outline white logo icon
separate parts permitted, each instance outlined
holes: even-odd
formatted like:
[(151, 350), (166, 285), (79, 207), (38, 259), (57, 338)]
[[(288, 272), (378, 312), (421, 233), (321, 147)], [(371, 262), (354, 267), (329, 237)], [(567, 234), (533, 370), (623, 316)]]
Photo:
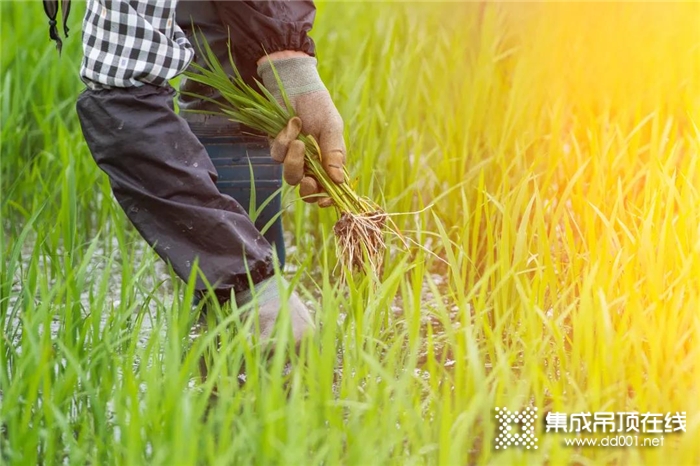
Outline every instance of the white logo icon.
[[(506, 449), (510, 446), (524, 447), (527, 449), (538, 449), (537, 445), (538, 439), (535, 435), (535, 421), (538, 417), (536, 413), (537, 408), (527, 408), (520, 411), (511, 412), (506, 408), (496, 408), (496, 418), (498, 422), (498, 433), (495, 439), (495, 449)], [(519, 430), (516, 426), (520, 426)]]

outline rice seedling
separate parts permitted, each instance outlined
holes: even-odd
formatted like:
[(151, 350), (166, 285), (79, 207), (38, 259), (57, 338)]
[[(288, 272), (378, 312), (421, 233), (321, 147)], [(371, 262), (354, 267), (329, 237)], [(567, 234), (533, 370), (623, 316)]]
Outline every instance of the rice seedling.
[[(301, 133), (297, 138), (303, 143), (305, 168), (318, 183), (340, 213), (340, 218), (333, 228), (338, 248), (338, 256), (347, 269), (364, 269), (365, 261), (375, 276), (380, 273), (386, 247), (384, 237), (387, 227), (400, 238), (400, 233), (384, 211), (375, 203), (357, 194), (348, 182), (336, 183), (331, 179), (324, 168), (321, 151), (313, 136)], [(279, 102), (262, 84), (258, 83), (259, 91), (245, 81), (238, 70), (231, 55), (229, 38), (229, 58), (233, 76), (225, 71), (209, 44), (196, 41), (196, 47), (204, 58), (205, 66), (194, 64), (185, 74), (189, 79), (216, 89), (227, 102), (219, 102), (202, 95), (187, 93), (193, 97), (212, 102), (221, 108), (219, 112), (205, 111), (196, 112), (225, 116), (234, 121), (274, 138), (286, 128), (289, 121), (295, 118), (299, 121), (273, 65), (273, 70), (281, 92), (283, 102)], [(304, 192), (305, 186), (300, 186), (300, 192)], [(347, 169), (343, 168), (347, 180)]]

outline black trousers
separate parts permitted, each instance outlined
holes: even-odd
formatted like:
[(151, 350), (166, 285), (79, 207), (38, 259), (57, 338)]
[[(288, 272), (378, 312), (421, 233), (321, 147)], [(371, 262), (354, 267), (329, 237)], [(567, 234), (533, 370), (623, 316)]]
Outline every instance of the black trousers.
[[(77, 109), (83, 133), (93, 157), (100, 168), (108, 175), (114, 195), (130, 220), (143, 237), (183, 280), (188, 280), (196, 259), (200, 270), (222, 300), (228, 299), (231, 293), (249, 288), (249, 276), (255, 284), (273, 275), (272, 247), (255, 227), (243, 208), (232, 198), (219, 192), (215, 184), (217, 177), (216, 171), (204, 148), (183, 119), (173, 111), (174, 90), (170, 87), (146, 85), (137, 88), (101, 90), (85, 90), (78, 99)], [(204, 282), (198, 278), (196, 287), (200, 293), (206, 290)]]

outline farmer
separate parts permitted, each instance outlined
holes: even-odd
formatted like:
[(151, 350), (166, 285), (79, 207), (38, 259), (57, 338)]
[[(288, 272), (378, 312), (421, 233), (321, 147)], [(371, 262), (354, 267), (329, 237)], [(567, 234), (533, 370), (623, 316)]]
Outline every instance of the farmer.
[[(177, 0), (88, 0), (83, 25), (83, 58), (79, 74), (88, 88), (78, 97), (77, 109), (83, 133), (95, 161), (108, 176), (115, 197), (136, 229), (164, 260), (170, 263), (180, 278), (187, 280), (195, 263), (222, 303), (233, 298), (240, 307), (256, 297), (261, 335), (268, 336), (282, 306), (283, 287), (289, 286), (283, 279), (274, 276), (272, 247), (256, 228), (240, 204), (216, 190), (217, 173), (206, 151), (185, 120), (173, 110), (175, 92), (168, 82), (186, 69), (195, 56), (194, 48), (176, 22)], [(199, 1), (189, 5), (188, 9), (205, 13), (192, 19), (222, 33), (229, 27), (236, 59), (252, 81), (254, 69), (266, 88), (278, 96), (279, 91), (271, 70), (272, 61), (300, 119), (292, 119), (284, 131), (294, 139), (300, 130), (317, 137), (329, 176), (336, 182), (342, 182), (345, 151), (342, 120), (316, 69), (314, 41), (308, 36), (315, 16), (315, 7), (310, 1), (210, 2)], [(298, 340), (305, 331), (313, 326), (308, 309), (293, 291), (287, 303), (294, 336)], [(304, 168), (290, 162), (283, 144), (279, 156), (291, 178), (300, 183), (304, 177)], [(314, 180), (305, 179), (306, 195), (318, 192)], [(196, 288), (201, 295), (207, 290), (204, 281), (198, 278)], [(55, 40), (55, 12), (50, 23)], [(57, 1), (45, 0), (54, 5), (46, 11), (58, 9)]]

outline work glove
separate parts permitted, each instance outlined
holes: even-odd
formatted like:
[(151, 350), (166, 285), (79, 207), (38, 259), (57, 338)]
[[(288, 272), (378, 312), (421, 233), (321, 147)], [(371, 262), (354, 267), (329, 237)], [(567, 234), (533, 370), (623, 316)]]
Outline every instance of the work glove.
[[(345, 181), (344, 166), (346, 151), (343, 133), (343, 121), (316, 69), (317, 60), (312, 57), (296, 57), (273, 60), (272, 62), (293, 108), (297, 116), (290, 119), (287, 125), (271, 143), (271, 155), (274, 160), (283, 163), (283, 177), (287, 183), (294, 186), (299, 185), (300, 196), (307, 202), (318, 202), (322, 208), (332, 205), (331, 199), (320, 195), (323, 191), (318, 181), (306, 172), (304, 165), (304, 144), (297, 139), (300, 132), (315, 137), (321, 151), (321, 163), (331, 180), (339, 184)], [(270, 61), (266, 61), (258, 66), (258, 72), (264, 85), (279, 102), (284, 102)]]

